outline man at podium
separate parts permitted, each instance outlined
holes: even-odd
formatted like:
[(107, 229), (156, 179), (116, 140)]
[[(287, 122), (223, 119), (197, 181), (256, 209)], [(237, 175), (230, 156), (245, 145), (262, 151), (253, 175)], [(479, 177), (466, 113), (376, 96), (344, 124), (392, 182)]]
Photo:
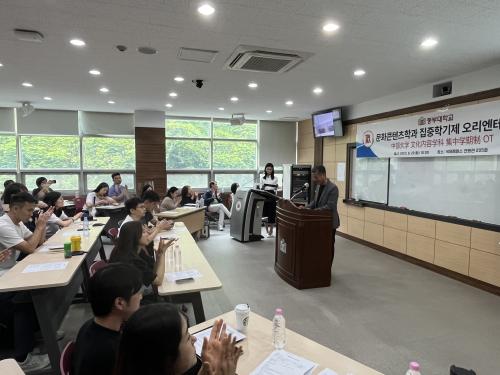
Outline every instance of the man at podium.
[[(338, 187), (326, 177), (326, 168), (322, 165), (313, 167), (312, 172), (312, 180), (316, 186), (315, 191), (314, 199), (310, 204), (305, 207), (307, 209), (322, 210), (326, 209), (331, 210), (333, 219), (332, 221), (333, 225), (332, 240), (332, 252), (331, 263), (333, 263), (335, 247), (334, 249), (336, 229), (339, 227), (340, 223), (339, 217), (337, 209), (337, 204), (339, 193)], [(302, 206), (298, 208), (303, 208)]]

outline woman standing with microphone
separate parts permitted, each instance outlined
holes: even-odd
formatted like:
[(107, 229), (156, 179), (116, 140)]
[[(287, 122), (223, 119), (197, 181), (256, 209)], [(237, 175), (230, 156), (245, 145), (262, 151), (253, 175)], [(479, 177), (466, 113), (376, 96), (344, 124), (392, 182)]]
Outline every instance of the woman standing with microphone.
[[(264, 171), (264, 175), (260, 181), (260, 188), (265, 191), (272, 194), (276, 194), (278, 189), (278, 179), (274, 175), (274, 165), (271, 163), (266, 163)], [(272, 237), (273, 233), (276, 216), (276, 199), (267, 199), (264, 203), (263, 212), (263, 216), (268, 218), (266, 225), (266, 230), (268, 234), (268, 237)]]

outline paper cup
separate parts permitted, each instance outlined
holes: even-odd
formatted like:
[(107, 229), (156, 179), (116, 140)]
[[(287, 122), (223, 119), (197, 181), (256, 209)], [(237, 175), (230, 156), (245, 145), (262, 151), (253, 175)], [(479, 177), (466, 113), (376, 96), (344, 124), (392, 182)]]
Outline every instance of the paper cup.
[(249, 318), (250, 308), (248, 304), (239, 304), (235, 306), (236, 324), (236, 329), (242, 333), (246, 333), (248, 328)]

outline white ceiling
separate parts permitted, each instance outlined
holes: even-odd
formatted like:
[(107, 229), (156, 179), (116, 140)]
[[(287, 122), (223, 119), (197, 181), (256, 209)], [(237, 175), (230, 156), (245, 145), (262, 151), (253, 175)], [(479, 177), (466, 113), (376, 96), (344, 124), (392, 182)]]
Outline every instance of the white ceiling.
[[(0, 106), (17, 106), (19, 101), (31, 101), (38, 108), (71, 109), (99, 111), (132, 112), (137, 109), (165, 110), (164, 103), (171, 102), (175, 107), (166, 112), (176, 115), (207, 116), (227, 116), (235, 112), (245, 112), (250, 119), (279, 119), (285, 117), (308, 118), (312, 112), (334, 106), (350, 105), (496, 64), (500, 61), (500, 0), (490, 0), (214, 0), (216, 13), (208, 18), (200, 16), (196, 10), (201, 1), (187, 0), (0, 0), (0, 62), (5, 65), (0, 70)], [(311, 52), (314, 56), (291, 71), (283, 74), (267, 74), (223, 70), (224, 62), (239, 44), (246, 44)], [(177, 60), (178, 48), (183, 47), (220, 50), (214, 62), (209, 64)], [(15, 40), (13, 28), (36, 29), (45, 35), (45, 41), (39, 44)], [(325, 20), (336, 20), (342, 28), (332, 36), (325, 36), (320, 28)], [(428, 35), (436, 36), (440, 42), (434, 50), (422, 51), (419, 47), (421, 40)], [(135, 51), (139, 45), (151, 45), (160, 52), (152, 56), (142, 55)], [(84, 38), (88, 45), (83, 48), (75, 48), (67, 42), (74, 37)], [(368, 73), (363, 79), (353, 80), (352, 71), (360, 66)], [(196, 89), (190, 81), (197, 78), (206, 79), (203, 89)], [(102, 77), (90, 77), (88, 70), (95, 67), (101, 70)], [(129, 51), (121, 54), (113, 47), (118, 44), (128, 45)], [(310, 92), (317, 84), (325, 90), (319, 97)], [(187, 80), (181, 85), (172, 81), (175, 75), (183, 75)], [(258, 90), (251, 90), (246, 86), (250, 80), (260, 84)], [(105, 84), (112, 91), (105, 96), (97, 90)], [(168, 93), (174, 90), (180, 95), (177, 99), (169, 99)], [(228, 98), (235, 95), (241, 99), (237, 104), (230, 103)], [(33, 82), (34, 88), (21, 87), (23, 81)], [(295, 105), (289, 109), (283, 102), (292, 99)], [(53, 96), (53, 102), (42, 101), (43, 96)], [(109, 99), (116, 100), (116, 105), (106, 104)], [(218, 106), (226, 107), (224, 113), (217, 110)], [(272, 114), (265, 114), (266, 109), (274, 110)]]

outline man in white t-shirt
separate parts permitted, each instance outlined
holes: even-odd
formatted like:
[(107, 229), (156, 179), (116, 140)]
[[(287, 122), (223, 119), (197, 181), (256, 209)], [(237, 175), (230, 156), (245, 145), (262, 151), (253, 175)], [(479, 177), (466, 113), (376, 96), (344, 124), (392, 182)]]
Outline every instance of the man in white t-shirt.
[(127, 216), (125, 218), (122, 222), (119, 228), (119, 234), (122, 227), (126, 223), (132, 221), (140, 221), (145, 215), (146, 210), (143, 202), (139, 197), (135, 197), (128, 199), (125, 203), (125, 207), (127, 212)]
[[(123, 225), (128, 222), (133, 221), (141, 221), (144, 219), (147, 209), (143, 201), (137, 197), (128, 199), (125, 203), (125, 205), (128, 214), (121, 224), (119, 230), (118, 236)], [(154, 239), (159, 233), (163, 231), (170, 230), (174, 225), (173, 221), (169, 220), (162, 220), (156, 223), (154, 228), (148, 229), (143, 224), (144, 230), (143, 235), (148, 236), (148, 242), (151, 244)]]
[[(0, 275), (13, 266), (20, 252), (31, 254), (44, 242), (47, 222), (53, 211), (53, 207), (39, 215), (34, 232), (30, 231), (23, 223), (31, 218), (37, 202), (29, 193), (22, 192), (12, 196), (10, 200), (9, 212), (0, 218), (0, 251), (5, 255), (4, 249), (10, 249), (9, 257), (0, 262)], [(51, 366), (47, 355), (31, 354), (34, 347), (34, 334), (38, 327), (38, 323), (29, 292), (8, 292), (0, 294), (0, 321), (5, 325), (11, 325), (14, 333), (14, 356), (23, 370), (27, 373), (44, 369)]]

